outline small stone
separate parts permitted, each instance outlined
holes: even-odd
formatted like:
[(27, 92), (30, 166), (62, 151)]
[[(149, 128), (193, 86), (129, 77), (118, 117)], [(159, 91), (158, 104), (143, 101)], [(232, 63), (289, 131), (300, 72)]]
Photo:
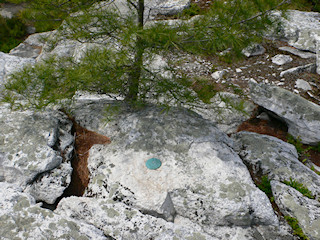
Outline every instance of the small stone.
[(211, 74), (211, 77), (217, 80), (222, 78), (227, 72), (227, 70), (223, 69), (225, 70), (217, 71)]
[(242, 54), (243, 54), (247, 57), (255, 56), (264, 54), (266, 50), (265, 49), (264, 47), (259, 44), (254, 44), (250, 46), (249, 46), (246, 48), (242, 50)]
[(312, 88), (309, 83), (302, 79), (297, 79), (295, 86), (297, 88), (299, 88), (306, 91), (312, 90)]
[(156, 158), (152, 158), (146, 161), (146, 166), (148, 169), (155, 170), (161, 167), (161, 163), (162, 164), (160, 160)]
[(239, 68), (237, 68), (236, 71), (237, 73), (241, 73), (243, 71)]
[(275, 56), (271, 59), (273, 63), (279, 65), (283, 65), (288, 63), (292, 61), (293, 59), (290, 57), (292, 56), (279, 54)]

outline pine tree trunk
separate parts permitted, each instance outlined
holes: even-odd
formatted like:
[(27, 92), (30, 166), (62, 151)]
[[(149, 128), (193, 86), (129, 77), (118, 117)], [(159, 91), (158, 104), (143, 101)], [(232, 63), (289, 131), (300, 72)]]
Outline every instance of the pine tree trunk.
[[(143, 56), (144, 50), (143, 41), (139, 35), (137, 35), (137, 37), (135, 45), (135, 56), (134, 61), (132, 65), (131, 70), (129, 73), (128, 84), (129, 84), (128, 91), (127, 96), (126, 94), (125, 100), (131, 102), (137, 101), (138, 97), (139, 90), (139, 86), (142, 69), (143, 61)], [(138, 19), (139, 30), (143, 30), (144, 20), (144, 0), (139, 0), (137, 5)]]

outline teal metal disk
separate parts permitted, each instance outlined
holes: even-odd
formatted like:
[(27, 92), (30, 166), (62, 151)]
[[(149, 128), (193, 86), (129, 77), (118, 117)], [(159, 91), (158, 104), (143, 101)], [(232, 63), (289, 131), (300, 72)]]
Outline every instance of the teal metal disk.
[(146, 162), (146, 166), (148, 169), (155, 170), (159, 168), (160, 168), (161, 164), (162, 164), (160, 160), (156, 158), (150, 158), (152, 159), (148, 159)]

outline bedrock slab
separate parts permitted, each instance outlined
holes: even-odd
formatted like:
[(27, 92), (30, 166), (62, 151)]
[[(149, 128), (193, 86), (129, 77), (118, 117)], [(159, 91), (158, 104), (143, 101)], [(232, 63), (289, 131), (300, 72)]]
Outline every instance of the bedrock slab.
[(305, 99), (287, 90), (276, 86), (256, 83), (255, 81), (250, 81), (249, 85), (251, 98), (257, 104), (276, 114), (280, 118), (286, 122), (288, 126), (288, 132), (296, 138), (300, 137), (302, 142), (303, 143), (316, 145), (320, 140), (320, 106)]
[(47, 209), (41, 208), (41, 204), (36, 204), (34, 198), (28, 194), (22, 192), (22, 189), (13, 184), (0, 182), (0, 235), (3, 240), (21, 239), (25, 240), (64, 239), (71, 239), (88, 240), (92, 239), (101, 240), (109, 239), (100, 230), (89, 224), (73, 220), (67, 217), (61, 216)]
[(285, 215), (292, 217), (298, 220), (300, 226), (303, 231), (310, 239), (315, 240), (320, 240), (320, 205), (319, 201), (307, 198), (295, 189), (277, 181), (271, 181), (272, 192), (274, 196), (275, 201), (281, 211)]
[[(91, 177), (85, 196), (110, 199), (123, 203), (172, 222), (178, 214), (200, 225), (208, 231), (214, 225), (231, 225), (244, 227), (253, 225), (278, 225), (278, 221), (265, 194), (255, 187), (246, 167), (238, 156), (232, 149), (232, 141), (228, 136), (221, 132), (209, 121), (203, 119), (198, 115), (185, 109), (178, 109), (172, 108), (169, 112), (165, 112), (161, 109), (151, 106), (141, 110), (133, 112), (126, 110), (113, 116), (109, 122), (105, 121), (103, 110), (107, 105), (102, 102), (84, 104), (80, 104), (74, 112), (75, 117), (80, 123), (111, 138), (111, 144), (107, 146), (96, 145), (91, 148), (88, 164)], [(161, 167), (155, 170), (148, 169), (145, 164), (149, 158), (159, 158), (162, 163)]]
[(251, 166), (255, 174), (268, 175), (269, 179), (280, 181), (290, 181), (290, 178), (305, 185), (315, 196), (320, 197), (320, 176), (313, 171), (298, 160), (298, 155), (294, 146), (274, 137), (250, 132), (243, 131), (233, 135), (235, 142), (235, 149), (239, 154), (245, 163)]
[[(35, 113), (31, 111), (11, 111), (7, 105), (0, 105), (0, 112), (0, 181), (5, 182), (14, 183), (33, 193), (37, 200), (42, 200), (51, 203), (60, 196), (63, 191), (69, 184), (72, 170), (70, 160), (73, 149), (73, 137), (71, 134), (72, 123), (64, 114), (52, 111)], [(44, 198), (43, 193), (40, 189), (47, 191)], [(38, 198), (39, 193), (42, 197)]]

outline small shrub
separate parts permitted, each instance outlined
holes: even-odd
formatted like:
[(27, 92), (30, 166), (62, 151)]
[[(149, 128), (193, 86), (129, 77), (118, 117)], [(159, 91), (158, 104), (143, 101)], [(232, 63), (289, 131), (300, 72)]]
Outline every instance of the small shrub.
[(258, 184), (258, 188), (264, 192), (265, 192), (265, 193), (269, 198), (272, 203), (274, 200), (271, 187), (270, 180), (269, 180), (267, 175), (263, 176), (262, 175), (261, 181), (261, 182), (262, 183)]
[(297, 219), (289, 216), (284, 216), (284, 217), (288, 224), (292, 227), (293, 231), (293, 234), (300, 237), (300, 239), (305, 240), (309, 240), (309, 239), (303, 232), (300, 226), (299, 227), (299, 223)]
[(300, 157), (302, 156), (309, 157), (310, 157), (310, 154), (307, 152), (313, 148), (311, 146), (307, 147), (304, 147), (304, 146), (301, 141), (301, 138), (299, 137), (298, 136), (296, 140), (292, 135), (288, 135), (287, 140), (287, 142), (295, 146), (296, 149)]
[(184, 10), (183, 9), (182, 16), (183, 17), (190, 17), (201, 14), (201, 8), (195, 3), (191, 3), (189, 8), (188, 8)]
[(294, 188), (300, 192), (302, 194), (307, 197), (311, 199), (312, 199), (316, 198), (313, 196), (311, 191), (301, 183), (297, 182), (297, 181), (292, 179), (291, 177), (289, 182), (285, 180), (284, 182), (285, 184)]

